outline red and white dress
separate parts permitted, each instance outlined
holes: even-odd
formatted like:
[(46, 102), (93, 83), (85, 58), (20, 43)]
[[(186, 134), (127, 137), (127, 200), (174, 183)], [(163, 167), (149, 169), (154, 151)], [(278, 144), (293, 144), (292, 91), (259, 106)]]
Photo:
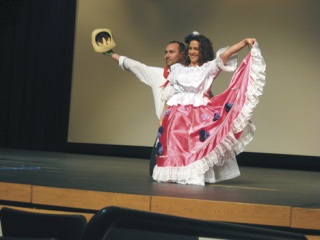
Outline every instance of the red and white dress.
[[(162, 124), (158, 131), (158, 136), (156, 165), (153, 172), (153, 179), (159, 182), (174, 182), (184, 184), (204, 185), (205, 182), (212, 183), (238, 177), (240, 173), (235, 156), (244, 150), (245, 146), (252, 140), (255, 128), (251, 121), (252, 113), (258, 102), (265, 83), (265, 73), (266, 65), (256, 42), (251, 51), (238, 68), (235, 56), (231, 57), (225, 65), (219, 56), (226, 48), (219, 50), (215, 59), (200, 66), (192, 67), (187, 67), (177, 63), (171, 67), (172, 71), (169, 76), (170, 85), (163, 97), (169, 107), (164, 114)], [(233, 71), (236, 70), (226, 91), (209, 99), (205, 95), (210, 88), (213, 81), (221, 71)]]

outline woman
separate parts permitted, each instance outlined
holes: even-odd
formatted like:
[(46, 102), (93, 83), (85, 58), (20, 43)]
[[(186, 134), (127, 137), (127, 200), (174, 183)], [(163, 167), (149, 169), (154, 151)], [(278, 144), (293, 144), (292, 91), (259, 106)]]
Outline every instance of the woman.
[[(247, 38), (230, 47), (218, 50), (215, 60), (211, 41), (204, 36), (194, 33), (186, 37), (188, 56), (185, 65), (176, 64), (171, 67), (171, 72), (168, 78), (169, 83), (163, 96), (166, 106), (158, 133), (157, 154), (157, 164), (154, 169), (153, 178), (160, 182), (175, 182), (183, 184), (190, 184), (203, 185), (207, 182), (211, 183), (229, 179), (239, 176), (240, 172), (234, 156), (244, 150), (244, 146), (250, 142), (253, 137), (254, 127), (250, 120), (253, 109), (258, 102), (258, 96), (261, 95), (265, 79), (265, 64), (255, 39)], [(236, 69), (237, 62), (235, 54), (246, 46), (252, 47), (251, 53), (245, 59), (235, 73), (227, 90), (220, 95), (209, 98), (207, 94), (214, 80), (221, 71), (232, 71)]]

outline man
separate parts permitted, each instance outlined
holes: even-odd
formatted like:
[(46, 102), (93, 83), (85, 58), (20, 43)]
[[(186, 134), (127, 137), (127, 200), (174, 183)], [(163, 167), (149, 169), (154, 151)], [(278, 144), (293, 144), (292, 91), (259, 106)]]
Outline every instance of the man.
[[(174, 64), (182, 61), (185, 55), (185, 46), (183, 43), (176, 41), (172, 41), (166, 46), (165, 51), (164, 59), (166, 64), (165, 68), (154, 67), (148, 66), (144, 64), (113, 52), (112, 50), (105, 53), (104, 54), (109, 56), (113, 59), (119, 62), (119, 66), (124, 70), (128, 70), (135, 74), (140, 81), (150, 86), (152, 90), (155, 104), (156, 115), (160, 120), (164, 106), (164, 103), (161, 99), (163, 89), (164, 91), (167, 76), (170, 72), (170, 66)], [(150, 158), (149, 171), (151, 177), (156, 163), (156, 150), (154, 146)]]

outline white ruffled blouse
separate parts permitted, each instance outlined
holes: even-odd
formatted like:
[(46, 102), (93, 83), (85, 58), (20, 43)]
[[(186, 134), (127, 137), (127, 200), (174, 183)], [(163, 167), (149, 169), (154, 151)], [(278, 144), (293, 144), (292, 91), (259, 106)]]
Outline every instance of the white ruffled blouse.
[(170, 106), (183, 105), (192, 105), (196, 107), (198, 106), (205, 105), (209, 102), (208, 98), (203, 95), (208, 92), (214, 80), (219, 74), (222, 71), (234, 71), (237, 67), (237, 55), (232, 55), (225, 64), (223, 62), (220, 56), (227, 48), (227, 47), (220, 49), (217, 53), (217, 57), (213, 60), (206, 63), (201, 66), (190, 67), (182, 65), (178, 63), (171, 66), (171, 72), (168, 78), (170, 83), (163, 92), (162, 97), (162, 101), (166, 102), (166, 104)]

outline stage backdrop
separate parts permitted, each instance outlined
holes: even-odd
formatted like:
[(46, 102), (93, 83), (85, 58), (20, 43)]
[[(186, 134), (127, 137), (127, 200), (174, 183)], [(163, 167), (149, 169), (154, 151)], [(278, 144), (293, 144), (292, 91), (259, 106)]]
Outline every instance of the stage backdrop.
[[(225, 1), (211, 0), (78, 0), (77, 13), (75, 46), (69, 131), (68, 142), (75, 143), (108, 144), (138, 146), (153, 146), (158, 126), (158, 121), (155, 114), (153, 98), (150, 88), (139, 81), (132, 73), (121, 70), (116, 62), (101, 54), (95, 53), (91, 45), (91, 32), (97, 28), (110, 28), (117, 42), (116, 52), (152, 66), (163, 66), (164, 47), (171, 40), (182, 40), (190, 32), (196, 30), (210, 38), (216, 51), (220, 48), (237, 42), (247, 37), (256, 37), (267, 64), (267, 81), (264, 92), (254, 113), (253, 121), (257, 128), (255, 138), (245, 151), (252, 152), (320, 156), (319, 140), (320, 130), (318, 125), (320, 121), (319, 93), (320, 87), (319, 67), (320, 17), (320, 0), (270, 0), (266, 1), (248, 0), (229, 0)], [(213, 86), (214, 95), (222, 92), (228, 84), (232, 74), (222, 73)], [(239, 56), (240, 61), (248, 53), (248, 49), (244, 49)]]

